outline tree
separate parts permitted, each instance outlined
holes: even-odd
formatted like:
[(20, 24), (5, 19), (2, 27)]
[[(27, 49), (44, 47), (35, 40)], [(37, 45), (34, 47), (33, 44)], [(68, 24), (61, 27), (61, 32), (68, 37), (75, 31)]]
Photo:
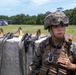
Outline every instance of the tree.
[(76, 6), (71, 14), (70, 19), (70, 24), (72, 25), (76, 25)]
[(60, 7), (58, 8), (57, 9), (58, 13), (59, 12), (63, 10), (63, 9), (64, 8)]
[[(45, 15), (46, 16), (52, 12), (48, 11), (44, 14), (39, 14), (36, 16), (37, 15), (30, 16), (27, 14), (28, 15), (22, 14), (18, 14), (13, 16), (7, 17), (9, 16), (0, 15), (0, 19), (4, 19), (9, 22), (7, 23), (10, 24), (32, 24), (36, 25), (37, 24), (42, 25), (44, 22)], [(69, 18), (69, 22), (70, 20), (69, 24), (74, 25), (76, 25), (76, 7), (73, 9), (71, 9), (63, 11)], [(58, 10), (59, 12), (63, 10), (63, 9), (64, 8), (61, 7), (57, 8), (57, 12)]]
[(44, 22), (44, 14), (38, 14), (36, 24), (38, 24), (42, 25)]

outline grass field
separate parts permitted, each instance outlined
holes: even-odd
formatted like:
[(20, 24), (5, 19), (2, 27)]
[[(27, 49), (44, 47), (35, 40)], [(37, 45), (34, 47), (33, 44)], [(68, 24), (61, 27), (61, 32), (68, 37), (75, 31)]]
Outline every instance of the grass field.
[[(45, 31), (43, 25), (9, 25), (7, 26), (0, 26), (0, 29), (1, 27), (4, 31), (4, 33), (10, 32), (14, 32), (19, 28), (17, 27), (21, 27), (23, 32), (23, 33), (27, 33), (26, 32), (30, 34), (30, 33), (35, 34), (36, 34), (37, 29), (41, 29), (41, 33), (44, 34), (48, 34), (48, 31), (46, 29)], [(74, 41), (76, 41), (76, 25), (74, 25), (66, 27), (66, 35), (68, 35), (68, 36), (73, 38)]]

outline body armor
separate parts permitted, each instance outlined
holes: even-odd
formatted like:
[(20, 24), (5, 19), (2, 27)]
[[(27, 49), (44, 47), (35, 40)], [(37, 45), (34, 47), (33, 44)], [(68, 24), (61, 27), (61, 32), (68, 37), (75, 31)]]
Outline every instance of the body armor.
[(44, 53), (42, 57), (42, 66), (40, 70), (39, 75), (67, 75), (67, 69), (64, 68), (59, 65), (61, 63), (57, 63), (57, 61), (59, 57), (63, 58), (67, 58), (68, 54), (68, 49), (67, 51), (68, 47), (67, 42), (64, 42), (61, 48), (59, 49), (52, 48), (50, 45), (46, 46), (45, 50), (44, 48)]

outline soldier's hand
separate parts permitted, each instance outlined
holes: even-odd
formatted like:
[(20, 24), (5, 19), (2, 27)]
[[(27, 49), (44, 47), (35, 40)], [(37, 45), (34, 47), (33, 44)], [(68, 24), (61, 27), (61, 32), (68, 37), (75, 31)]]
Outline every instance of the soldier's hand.
[(58, 63), (60, 63), (60, 65), (67, 69), (73, 70), (76, 69), (76, 64), (70, 63), (72, 62), (68, 59), (70, 58), (60, 58), (62, 57), (58, 58), (57, 64)]

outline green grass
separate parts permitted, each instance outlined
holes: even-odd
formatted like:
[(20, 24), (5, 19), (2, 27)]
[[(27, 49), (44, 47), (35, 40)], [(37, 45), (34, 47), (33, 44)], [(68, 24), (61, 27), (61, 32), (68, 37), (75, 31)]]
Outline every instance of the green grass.
[(76, 35), (76, 25), (72, 25), (74, 26), (70, 26), (66, 27), (66, 34), (72, 34)]
[(19, 28), (17, 27), (21, 27), (24, 34), (25, 33), (27, 33), (25, 32), (35, 34), (37, 30), (37, 29), (41, 29), (41, 31), (43, 34), (47, 34), (48, 32), (44, 30), (43, 26), (41, 25), (9, 25), (7, 26), (0, 26), (0, 29), (1, 27), (4, 31), (4, 33), (9, 32), (14, 32)]
[[(41, 33), (43, 34), (47, 34), (48, 32), (46, 29), (45, 31), (43, 25), (9, 25), (7, 26), (0, 26), (0, 29), (1, 27), (4, 31), (4, 33), (10, 32), (14, 32), (19, 28), (17, 27), (21, 27), (23, 32), (23, 33), (27, 33), (26, 32), (30, 34), (30, 33), (35, 34), (36, 34), (37, 29), (41, 29)], [(67, 27), (66, 28), (66, 35), (71, 35), (74, 41), (76, 41), (76, 25), (72, 25)]]
[(76, 25), (72, 25), (74, 26), (68, 26), (66, 29), (66, 35), (67, 35), (73, 39), (73, 41), (75, 41), (76, 43)]

